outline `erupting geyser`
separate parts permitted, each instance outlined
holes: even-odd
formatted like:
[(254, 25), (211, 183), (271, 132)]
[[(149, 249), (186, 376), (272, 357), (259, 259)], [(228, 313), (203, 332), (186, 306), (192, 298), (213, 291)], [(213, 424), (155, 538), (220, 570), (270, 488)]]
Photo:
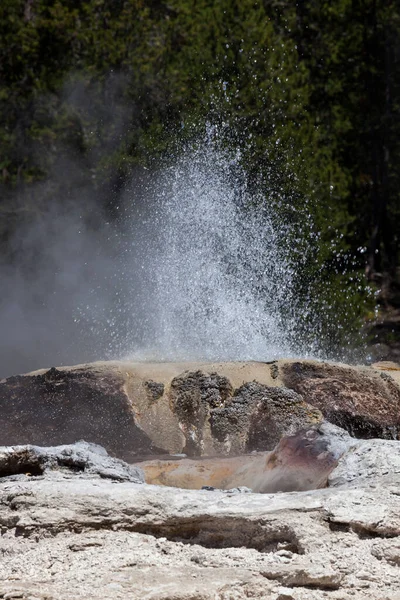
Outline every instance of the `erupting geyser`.
[(141, 324), (141, 343), (131, 340), (136, 347), (128, 353), (130, 357), (163, 360), (207, 359), (218, 360), (263, 360), (292, 355), (297, 351), (293, 342), (294, 306), (292, 287), (294, 273), (284, 226), (277, 228), (270, 216), (272, 209), (264, 195), (249, 190), (239, 151), (220, 150), (216, 141), (219, 132), (211, 128), (205, 140), (187, 150), (148, 187), (149, 208), (134, 211), (131, 251), (140, 280), (131, 310)]

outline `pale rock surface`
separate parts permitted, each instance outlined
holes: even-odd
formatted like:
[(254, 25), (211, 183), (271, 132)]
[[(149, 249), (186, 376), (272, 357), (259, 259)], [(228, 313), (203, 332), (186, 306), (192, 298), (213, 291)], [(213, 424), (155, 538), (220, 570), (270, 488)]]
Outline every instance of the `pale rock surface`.
[(136, 483), (144, 483), (144, 475), (140, 467), (134, 467), (118, 459), (110, 457), (104, 448), (95, 444), (80, 441), (75, 444), (52, 447), (20, 446), (0, 447), (0, 477), (3, 482), (5, 478), (19, 479), (19, 475), (50, 475), (53, 471), (57, 473), (80, 473), (86, 476), (92, 475), (119, 481), (130, 481)]
[(400, 443), (396, 441), (380, 440), (358, 440), (344, 455), (335, 469), (329, 476), (328, 480), (331, 487), (347, 485), (354, 487), (367, 486), (376, 486), (378, 481), (381, 485), (384, 481), (387, 485), (396, 484), (400, 484)]
[[(360, 368), (309, 361), (282, 360), (273, 363), (155, 364), (113, 362), (46, 370), (0, 381), (1, 445), (21, 445), (0, 449), (0, 598), (32, 600), (118, 599), (139, 600), (246, 600), (250, 598), (278, 600), (400, 600), (400, 442), (400, 368), (384, 364)], [(133, 462), (160, 454), (188, 453), (196, 459), (197, 474), (216, 453), (230, 472), (225, 491), (184, 489), (142, 483), (141, 466), (148, 477), (144, 461), (135, 467), (109, 457), (103, 449), (88, 443), (55, 447), (83, 439), (104, 445), (113, 455)], [(185, 465), (179, 458), (169, 456), (167, 463)], [(214, 465), (201, 482), (209, 484)], [(272, 493), (251, 493), (242, 486)]]
[[(342, 465), (365, 441), (347, 446), (345, 434), (337, 434), (344, 453), (330, 476), (337, 487), (301, 492), (265, 494), (188, 490), (142, 484), (101, 477), (101, 473), (75, 472), (55, 464), (37, 477), (19, 474), (16, 482), (11, 476), (0, 478), (0, 598), (59, 600), (116, 598), (138, 600), (244, 600), (250, 598), (309, 600), (398, 600), (400, 596), (400, 487), (398, 479), (386, 473), (388, 442), (380, 440), (368, 441), (374, 446), (377, 469), (372, 473), (367, 464), (358, 483), (353, 478), (338, 485)], [(390, 453), (400, 456), (399, 442), (390, 442)]]

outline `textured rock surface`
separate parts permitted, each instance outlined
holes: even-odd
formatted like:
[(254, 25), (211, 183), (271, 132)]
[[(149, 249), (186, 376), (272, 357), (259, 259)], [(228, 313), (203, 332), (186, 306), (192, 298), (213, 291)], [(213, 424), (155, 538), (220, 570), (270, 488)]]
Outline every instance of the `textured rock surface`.
[(295, 361), (282, 360), (272, 363), (217, 363), (203, 364), (107, 362), (38, 371), (31, 374), (9, 378), (0, 382), (0, 445), (19, 444), (52, 445), (73, 443), (80, 439), (103, 445), (111, 454), (130, 461), (151, 455), (185, 453), (191, 456), (235, 456), (244, 452), (272, 450), (281, 438), (320, 422), (324, 413), (326, 419), (343, 427), (356, 437), (379, 437), (397, 439), (400, 416), (400, 369), (389, 364), (358, 368), (313, 361)]
[(306, 403), (300, 395), (286, 388), (269, 386), (255, 382), (246, 383), (234, 391), (228, 379), (215, 373), (208, 374), (202, 371), (188, 371), (171, 381), (171, 401), (174, 412), (177, 416), (187, 441), (182, 451), (190, 456), (209, 455), (239, 455), (245, 452), (272, 450), (283, 435), (287, 435), (321, 421), (322, 417), (321, 413)]
[(329, 485), (333, 487), (347, 485), (354, 487), (372, 485), (376, 485), (376, 481), (383, 482), (400, 484), (400, 443), (396, 441), (376, 440), (367, 440), (365, 441), (359, 441), (346, 452), (333, 472), (329, 475)]
[[(332, 599), (337, 600), (394, 600), (399, 597), (400, 488), (398, 482), (376, 477), (364, 481), (365, 486), (358, 488), (347, 486), (313, 491), (263, 495), (184, 490), (109, 480), (93, 476), (69, 475), (53, 471), (40, 477), (28, 477), (16, 481), (0, 479), (0, 597), (51, 600), (110, 598), (166, 600), (243, 600), (251, 598), (310, 600)], [(378, 460), (384, 460), (385, 442), (376, 441), (383, 453), (377, 452)]]
[(396, 366), (385, 369), (374, 369), (367, 367), (350, 367), (343, 365), (302, 361), (285, 363), (282, 367), (283, 380), (286, 385), (300, 394), (311, 404), (321, 410), (327, 420), (346, 429), (355, 437), (368, 438), (380, 437), (388, 439), (399, 439), (400, 427), (400, 389), (394, 378), (394, 374), (399, 375), (400, 371)]
[(345, 431), (329, 423), (325, 422), (306, 430), (301, 430), (293, 435), (282, 437), (275, 449), (271, 452), (266, 462), (265, 470), (258, 479), (254, 478), (254, 483), (251, 487), (254, 491), (263, 493), (301, 491), (322, 488), (328, 485), (328, 478), (337, 467), (339, 461), (357, 442)]
[(0, 447), (0, 479), (21, 479), (17, 476), (34, 476), (47, 475), (52, 472), (68, 474), (69, 472), (80, 473), (84, 476), (98, 475), (103, 478), (121, 481), (130, 481), (136, 483), (144, 483), (144, 475), (140, 467), (135, 467), (108, 455), (105, 449), (97, 445), (81, 441), (76, 444), (52, 447), (22, 446)]

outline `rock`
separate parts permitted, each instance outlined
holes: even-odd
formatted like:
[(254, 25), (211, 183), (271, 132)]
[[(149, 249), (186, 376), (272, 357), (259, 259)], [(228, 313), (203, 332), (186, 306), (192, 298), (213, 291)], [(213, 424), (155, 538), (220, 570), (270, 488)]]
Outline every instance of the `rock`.
[[(102, 445), (111, 453), (126, 460), (132, 460), (141, 456), (184, 453), (195, 456), (220, 454), (228, 456), (242, 453), (243, 451), (272, 449), (281, 436), (322, 420), (319, 411), (308, 405), (293, 391), (275, 387), (279, 380), (273, 378), (267, 365), (218, 365), (222, 372), (202, 369), (182, 371), (183, 365), (154, 365), (135, 363), (112, 362), (92, 364), (60, 369), (53, 368), (26, 375), (8, 378), (0, 382), (0, 406), (3, 424), (0, 434), (0, 444), (33, 444), (37, 445), (71, 443), (83, 438)], [(243, 378), (258, 371), (261, 382), (249, 382), (234, 387), (234, 383), (239, 384), (238, 373), (243, 373)], [(271, 387), (263, 382), (274, 383)]]
[(226, 401), (232, 396), (233, 392), (232, 386), (228, 379), (215, 373), (207, 373), (199, 370), (194, 372), (186, 372), (172, 380), (170, 396), (173, 410), (177, 416), (182, 430), (185, 436), (186, 442), (183, 452), (190, 456), (207, 454), (209, 449), (213, 454), (213, 440), (209, 428), (210, 411), (225, 405)]
[(277, 600), (295, 600), (295, 596), (293, 594), (293, 590), (289, 588), (282, 588), (278, 591), (280, 592), (276, 599)]
[[(328, 495), (325, 504), (325, 516), (331, 530), (335, 532), (354, 532), (362, 539), (387, 538), (395, 538), (400, 536), (400, 520), (393, 503), (375, 503), (375, 498), (380, 495), (372, 485), (370, 491), (362, 488), (363, 498), (356, 501), (356, 497), (360, 495), (360, 489), (347, 489), (347, 497), (341, 499), (335, 495)], [(394, 489), (385, 487), (385, 482), (377, 480), (375, 486), (380, 486), (385, 490), (386, 502), (390, 496), (397, 496), (399, 491), (397, 487)], [(346, 488), (340, 488), (344, 493)]]
[[(122, 598), (157, 600), (243, 600), (251, 598), (318, 600), (329, 596), (332, 600), (394, 600), (400, 597), (400, 443), (391, 439), (359, 439), (355, 437), (397, 437), (399, 373), (392, 365), (358, 368), (307, 361), (277, 361), (272, 364), (252, 363), (197, 365), (106, 363), (42, 371), (0, 382), (0, 441), (29, 443), (0, 449), (0, 598), (59, 600)], [(159, 453), (170, 454), (167, 461), (147, 460), (134, 467), (110, 456), (103, 448), (89, 442), (54, 446), (85, 437), (92, 443), (104, 441), (109, 452), (133, 461)], [(190, 482), (214, 488), (198, 490), (143, 484), (143, 472), (159, 483), (190, 487)], [(336, 424), (342, 414), (344, 429), (322, 419), (322, 413)], [(170, 455), (190, 452), (196, 459)], [(47, 447), (38, 447), (39, 438)]]
[(299, 361), (285, 363), (282, 367), (282, 375), (285, 385), (303, 396), (308, 403), (318, 408), (327, 420), (347, 430), (352, 436), (360, 438), (374, 438), (399, 439), (400, 425), (400, 388), (391, 375), (382, 371), (375, 370), (368, 367), (352, 367), (336, 364)]
[[(223, 448), (228, 448), (230, 453), (241, 454), (245, 452), (272, 450), (284, 435), (288, 435), (322, 421), (322, 416), (320, 412), (305, 402), (301, 396), (289, 389), (282, 387), (273, 387), (253, 382), (245, 384), (235, 391), (232, 397), (222, 406), (211, 409), (209, 419), (212, 438), (223, 444)], [(214, 443), (214, 451), (221, 448)]]
[(282, 582), (286, 586), (311, 588), (315, 588), (323, 590), (331, 590), (338, 589), (343, 578), (341, 574), (329, 568), (316, 567), (312, 566), (305, 568), (295, 567), (291, 565), (278, 567), (273, 567), (261, 572), (264, 577)]
[(371, 554), (379, 560), (386, 560), (389, 564), (400, 566), (400, 539), (392, 538), (394, 539), (385, 540), (375, 544), (371, 550)]
[(259, 476), (257, 480), (255, 476), (251, 483), (253, 491), (262, 493), (303, 491), (325, 487), (328, 483), (328, 478), (337, 465), (339, 460), (357, 442), (345, 431), (329, 423), (325, 422), (308, 429), (297, 431), (294, 435), (282, 437), (275, 449), (268, 455), (263, 472)]
[(400, 371), (384, 364), (374, 367), (351, 367), (313, 361), (294, 361), (282, 360), (271, 363), (138, 363), (117, 361), (48, 369), (0, 381), (0, 445), (18, 444), (49, 445), (70, 444), (82, 439), (104, 446), (110, 454), (132, 462), (143, 458), (186, 453), (192, 457), (207, 456), (235, 456), (254, 451), (261, 452), (271, 451), (282, 438), (322, 422), (322, 412), (326, 420), (343, 427), (355, 437), (379, 437), (395, 439), (400, 416)]
[(252, 493), (253, 490), (245, 486), (240, 486), (226, 490), (223, 491), (228, 494), (235, 494)]
[(383, 485), (374, 489), (338, 488), (268, 495), (183, 490), (96, 478), (65, 477), (56, 470), (43, 477), (32, 477), (20, 481), (0, 480), (0, 597), (20, 593), (22, 598), (39, 597), (59, 600), (120, 598), (164, 600), (274, 598), (282, 594), (300, 600), (321, 600), (327, 592), (332, 599), (379, 600), (394, 598), (400, 591), (396, 550), (400, 536), (400, 488), (397, 494)]
[(400, 483), (400, 444), (394, 441), (380, 440), (355, 440), (345, 430), (326, 422), (301, 431), (291, 436), (284, 436), (273, 451), (268, 453), (253, 453), (231, 458), (213, 458), (173, 460), (153, 460), (141, 462), (140, 466), (144, 472), (147, 483), (190, 489), (228, 490), (234, 487), (246, 486), (254, 492), (263, 493), (304, 491), (326, 487), (373, 487), (378, 485), (395, 486)]
[(241, 454), (255, 450), (265, 451), (273, 448), (282, 436), (321, 421), (322, 417), (321, 413), (305, 403), (302, 397), (291, 390), (268, 386), (255, 382), (246, 383), (234, 391), (228, 379), (215, 373), (208, 374), (202, 371), (185, 373), (171, 382), (171, 401), (186, 438), (186, 445), (183, 451), (190, 456), (221, 454)]
[(19, 475), (32, 476), (47, 476), (51, 471), (78, 474), (82, 476), (96, 476), (117, 481), (128, 481), (136, 483), (144, 483), (144, 474), (140, 468), (129, 465), (118, 459), (110, 458), (104, 448), (97, 445), (81, 441), (75, 444), (51, 447), (25, 446), (0, 447), (0, 479), (6, 479), (15, 478)]
[(148, 396), (155, 402), (158, 400), (163, 396), (164, 392), (164, 384), (162, 383), (158, 383), (151, 380), (149, 380), (144, 383)]
[(159, 447), (139, 425), (124, 387), (125, 381), (121, 373), (116, 369), (111, 368), (105, 371), (92, 365), (70, 369), (53, 369), (35, 374), (7, 378), (0, 385), (0, 408), (2, 423), (0, 434), (0, 445), (23, 444), (46, 445), (69, 444), (83, 439), (105, 446), (109, 452), (123, 458), (143, 454), (166, 453), (165, 449)]
[(359, 441), (355, 444), (344, 454), (336, 467), (329, 476), (328, 480), (329, 486), (333, 487), (347, 485), (353, 487), (376, 485), (385, 479), (387, 485), (400, 483), (400, 443), (396, 441), (380, 440), (370, 440), (366, 441)]

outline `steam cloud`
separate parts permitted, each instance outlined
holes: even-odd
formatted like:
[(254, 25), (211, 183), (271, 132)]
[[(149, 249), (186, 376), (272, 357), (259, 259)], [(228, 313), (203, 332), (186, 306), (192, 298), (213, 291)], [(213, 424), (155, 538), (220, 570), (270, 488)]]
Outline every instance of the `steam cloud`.
[[(103, 204), (93, 183), (96, 171), (105, 155), (111, 153), (120, 142), (120, 138), (132, 116), (132, 107), (127, 108), (123, 95), (125, 80), (119, 75), (110, 74), (101, 95), (81, 74), (72, 75), (65, 84), (59, 106), (60, 110), (72, 115), (74, 124), (86, 142), (87, 151), (83, 158), (58, 141), (57, 157), (45, 182), (16, 189), (11, 198), (18, 220), (8, 245), (6, 254), (0, 261), (1, 294), (0, 299), (0, 377), (42, 367), (107, 358), (115, 332), (110, 330), (109, 315), (118, 303), (116, 274), (119, 249), (119, 240), (116, 223), (109, 222), (102, 208)], [(42, 149), (39, 145), (30, 149), (36, 163), (40, 165)], [(46, 96), (36, 100), (41, 110), (49, 104)], [(99, 143), (91, 143), (93, 136), (97, 136)], [(86, 312), (84, 323), (81, 318), (82, 311)], [(49, 105), (54, 109), (52, 98)]]

